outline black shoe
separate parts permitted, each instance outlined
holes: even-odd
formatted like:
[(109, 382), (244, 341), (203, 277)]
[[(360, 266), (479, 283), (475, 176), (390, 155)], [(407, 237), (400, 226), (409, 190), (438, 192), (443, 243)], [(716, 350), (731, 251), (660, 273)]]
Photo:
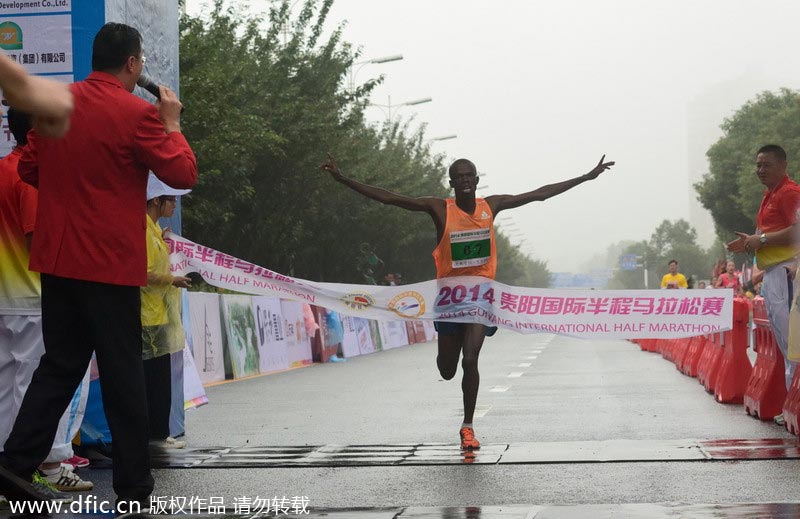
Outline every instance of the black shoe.
[(46, 502), (56, 498), (52, 495), (52, 491), (41, 485), (36, 485), (31, 482), (19, 477), (6, 468), (0, 465), (0, 494), (4, 495), (8, 501), (23, 501)]

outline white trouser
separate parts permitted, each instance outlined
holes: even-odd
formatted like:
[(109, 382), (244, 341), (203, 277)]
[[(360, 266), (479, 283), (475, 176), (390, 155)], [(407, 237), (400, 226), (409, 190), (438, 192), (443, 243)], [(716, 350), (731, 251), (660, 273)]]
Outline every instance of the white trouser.
[[(0, 452), (9, 435), (21, 405), (26, 390), (45, 350), (41, 327), (41, 315), (0, 315)], [(89, 382), (89, 375), (88, 371), (60, 420), (53, 446), (45, 462), (60, 462), (73, 456), (72, 439), (77, 433), (82, 422), (88, 396)]]
[(762, 287), (762, 294), (764, 298), (771, 327), (784, 360), (785, 366), (785, 382), (788, 390), (797, 364), (788, 360), (788, 340), (790, 307), (792, 302), (792, 281), (788, 278), (785, 266), (791, 266), (793, 262), (786, 262), (768, 268), (765, 272)]

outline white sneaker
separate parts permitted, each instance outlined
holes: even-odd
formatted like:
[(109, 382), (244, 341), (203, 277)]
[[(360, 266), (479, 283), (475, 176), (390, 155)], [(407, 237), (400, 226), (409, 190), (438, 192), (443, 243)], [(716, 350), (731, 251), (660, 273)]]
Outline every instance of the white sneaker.
[(780, 426), (785, 426), (786, 422), (785, 418), (783, 414), (779, 414), (773, 418), (774, 423), (775, 423)]
[(66, 464), (61, 464), (59, 472), (49, 475), (42, 472), (46, 480), (54, 486), (58, 490), (62, 492), (79, 491), (85, 491), (93, 489), (93, 483), (82, 479), (78, 475), (74, 473), (71, 466)]
[(159, 447), (165, 449), (183, 449), (187, 445), (185, 441), (178, 440), (172, 437), (168, 436), (165, 440), (151, 440), (150, 443), (151, 446)]
[(187, 443), (185, 441), (174, 439), (176, 438), (170, 437), (166, 437), (165, 442), (170, 448), (177, 449), (182, 449), (186, 447)]

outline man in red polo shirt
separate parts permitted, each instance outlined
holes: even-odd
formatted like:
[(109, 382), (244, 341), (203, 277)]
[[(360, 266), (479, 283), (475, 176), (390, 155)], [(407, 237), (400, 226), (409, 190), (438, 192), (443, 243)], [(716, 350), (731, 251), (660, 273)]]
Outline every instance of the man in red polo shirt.
[(32, 243), (30, 269), (41, 273), (43, 328), (45, 352), (31, 382), (0, 461), (0, 492), (13, 499), (45, 499), (18, 482), (29, 479), (49, 451), (59, 419), (87, 368), (93, 352), (97, 356), (104, 406), (113, 439), (113, 485), (118, 501), (147, 502), (153, 488), (148, 452), (148, 419), (143, 375), (139, 287), (146, 285), (145, 201), (148, 169), (174, 188), (191, 188), (197, 180), (196, 157), (180, 131), (180, 103), (173, 92), (161, 86), (161, 99), (156, 107), (132, 94), (144, 63), (141, 35), (135, 28), (111, 22), (102, 27), (93, 41), (92, 72), (86, 80), (70, 85), (75, 107), (64, 139), (45, 138), (33, 131), (17, 169), (23, 180), (39, 188), (37, 221)]
[[(793, 297), (793, 281), (789, 271), (794, 269), (797, 246), (797, 212), (800, 205), (800, 187), (788, 177), (786, 152), (779, 146), (772, 144), (760, 148), (756, 156), (757, 176), (766, 187), (756, 219), (757, 229), (753, 235), (737, 231), (738, 238), (727, 244), (729, 250), (735, 252), (755, 252), (758, 269), (764, 270), (762, 290), (771, 326), (777, 342), (784, 357), (786, 382), (788, 389), (795, 370), (795, 363), (788, 360), (788, 343), (789, 313)], [(780, 423), (782, 415), (775, 419)]]

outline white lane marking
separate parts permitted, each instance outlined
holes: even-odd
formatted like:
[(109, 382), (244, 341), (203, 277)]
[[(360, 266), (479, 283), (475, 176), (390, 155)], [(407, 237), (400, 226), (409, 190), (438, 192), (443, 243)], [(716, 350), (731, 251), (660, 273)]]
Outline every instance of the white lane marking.
[(512, 372), (508, 374), (508, 378), (518, 378), (522, 376), (523, 374), (523, 372)]
[(494, 386), (488, 391), (493, 392), (505, 392), (511, 387), (509, 386)]
[(520, 368), (527, 368), (531, 367), (532, 363), (528, 362), (524, 363), (521, 363), (517, 366)]
[(538, 356), (536, 355), (531, 355), (533, 356), (528, 356), (527, 359), (530, 360), (534, 360), (538, 358)]
[(491, 405), (486, 405), (488, 406), (477, 406), (475, 410), (474, 417), (484, 417), (492, 407)]

